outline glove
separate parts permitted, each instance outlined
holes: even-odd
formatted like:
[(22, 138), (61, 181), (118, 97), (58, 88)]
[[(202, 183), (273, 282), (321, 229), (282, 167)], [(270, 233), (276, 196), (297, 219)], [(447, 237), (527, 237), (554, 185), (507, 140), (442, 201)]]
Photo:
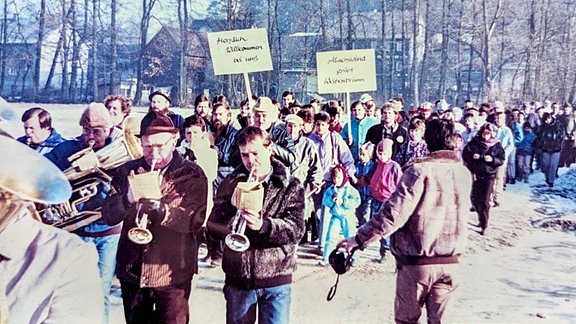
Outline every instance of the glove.
[(158, 224), (162, 221), (164, 217), (166, 212), (165, 205), (158, 200), (154, 199), (140, 198), (139, 202), (141, 205), (141, 212), (142, 212), (148, 215), (148, 218), (151, 224)]

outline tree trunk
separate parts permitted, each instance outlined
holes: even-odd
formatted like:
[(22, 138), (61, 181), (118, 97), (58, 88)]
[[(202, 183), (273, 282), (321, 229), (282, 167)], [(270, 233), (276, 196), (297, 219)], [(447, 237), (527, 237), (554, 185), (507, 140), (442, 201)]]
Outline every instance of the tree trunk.
[(117, 63), (117, 28), (116, 24), (117, 6), (117, 0), (111, 0), (111, 15), (110, 38), (111, 36), (110, 44), (111, 48), (110, 69), (109, 94), (111, 95), (116, 93)]
[(180, 30), (181, 40), (179, 58), (179, 67), (178, 90), (178, 97), (179, 105), (183, 105), (187, 100), (187, 72), (186, 57), (188, 50), (188, 38), (189, 22), (187, 0), (178, 0), (178, 17)]
[(142, 90), (143, 85), (142, 82), (142, 77), (144, 60), (144, 56), (147, 40), (147, 34), (151, 17), (151, 12), (157, 0), (142, 0), (142, 5), (143, 11), (140, 23), (140, 37), (139, 52), (137, 64), (137, 83), (136, 92), (134, 100), (136, 103), (141, 104)]
[(39, 21), (38, 36), (36, 43), (36, 53), (34, 70), (33, 79), (33, 102), (39, 102), (40, 86), (40, 76), (41, 62), (43, 43), (45, 29), (46, 19), (45, 15), (46, 11), (46, 0), (41, 0), (40, 3)]
[(99, 0), (93, 0), (92, 30), (92, 62), (92, 72), (93, 70), (92, 79), (92, 101), (95, 102), (99, 101), (98, 80), (99, 65), (98, 58), (98, 37), (97, 39), (98, 31), (97, 26), (99, 10)]
[(76, 4), (75, 0), (71, 0), (72, 16), (71, 26), (72, 46), (72, 60), (70, 81), (69, 88), (69, 102), (77, 102), (77, 82), (79, 65), (80, 55), (80, 47), (79, 40), (77, 36)]
[(411, 69), (410, 87), (412, 90), (412, 100), (415, 106), (419, 106), (420, 86), (420, 69), (422, 52), (422, 48), (421, 43), (419, 40), (421, 37), (421, 32), (422, 28), (420, 28), (422, 19), (421, 18), (421, 0), (415, 0), (414, 6), (413, 17), (413, 27), (412, 44), (413, 52), (412, 50)]
[(2, 45), (0, 49), (0, 94), (4, 93), (5, 78), (6, 64), (6, 51), (5, 49), (8, 42), (7, 36), (8, 22), (7, 16), (8, 14), (7, 6), (8, 6), (7, 0), (4, 0), (3, 16), (2, 23)]

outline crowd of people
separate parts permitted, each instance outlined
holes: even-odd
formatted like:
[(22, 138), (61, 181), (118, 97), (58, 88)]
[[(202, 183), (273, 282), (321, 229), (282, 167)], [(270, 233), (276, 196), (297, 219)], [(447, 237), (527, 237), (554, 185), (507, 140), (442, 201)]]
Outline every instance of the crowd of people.
[[(395, 305), (395, 317), (398, 322), (416, 322), (421, 315), (421, 299), (427, 297), (428, 319), (441, 320), (446, 303), (457, 284), (450, 279), (462, 248), (464, 210), (478, 213), (478, 233), (484, 236), (489, 227), (489, 208), (499, 206), (501, 192), (517, 182), (529, 182), (530, 174), (540, 169), (545, 175), (546, 185), (552, 188), (560, 167), (567, 167), (576, 161), (576, 113), (569, 104), (531, 102), (513, 108), (498, 101), (477, 105), (467, 100), (463, 107), (449, 107), (445, 101), (427, 102), (407, 109), (401, 97), (388, 100), (379, 107), (368, 93), (349, 105), (349, 117), (341, 101), (299, 103), (291, 91), (285, 91), (279, 101), (264, 96), (247, 98), (240, 103), (237, 116), (225, 96), (196, 96), (193, 113), (185, 118), (171, 110), (171, 96), (162, 91), (151, 92), (149, 111), (137, 124), (141, 155), (119, 166), (103, 170), (100, 163), (87, 167), (86, 152), (96, 152), (97, 159), (105, 159), (109, 149), (130, 135), (125, 126), (131, 114), (131, 101), (120, 96), (110, 96), (102, 103), (90, 103), (80, 116), (81, 135), (65, 140), (52, 126), (51, 113), (40, 107), (28, 109), (21, 117), (25, 135), (16, 140), (42, 154), (68, 176), (72, 187), (77, 189), (85, 178), (99, 178), (92, 194), (73, 207), (75, 212), (91, 211), (99, 216), (93, 221), (82, 223), (70, 231), (82, 240), (96, 252), (102, 295), (89, 294), (91, 304), (102, 297), (102, 318), (93, 321), (108, 323), (112, 283), (115, 275), (120, 282), (126, 323), (188, 323), (192, 279), (200, 262), (223, 269), (226, 276), (224, 290), (227, 323), (289, 323), (292, 275), (297, 265), (296, 252), (300, 243), (317, 244), (318, 266), (328, 266), (330, 253), (342, 245), (349, 251), (379, 239), (380, 264), (392, 253), (398, 267), (397, 298), (407, 302)], [(33, 322), (83, 322), (87, 312), (66, 313), (37, 312), (16, 315), (10, 311), (22, 297), (13, 292), (0, 290), (8, 299), (7, 311), (0, 312), (0, 319), (27, 319)], [(427, 290), (416, 293), (410, 288), (417, 280), (430, 280)], [(228, 241), (232, 232), (245, 248), (240, 252)], [(206, 244), (207, 254), (199, 258), (199, 246)], [(45, 224), (55, 221), (47, 215), (40, 215)], [(8, 233), (0, 226), (0, 241)], [(82, 196), (82, 189), (71, 195)]]

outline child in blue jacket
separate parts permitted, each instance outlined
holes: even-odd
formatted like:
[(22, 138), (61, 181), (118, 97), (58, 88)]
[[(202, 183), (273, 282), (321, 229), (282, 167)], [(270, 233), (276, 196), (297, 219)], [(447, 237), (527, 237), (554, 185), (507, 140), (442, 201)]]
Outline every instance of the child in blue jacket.
[[(322, 261), (319, 263), (322, 267), (328, 265), (328, 257), (331, 252), (336, 246), (340, 239), (340, 230), (346, 238), (355, 234), (355, 226), (349, 226), (355, 223), (355, 210), (360, 204), (360, 196), (358, 191), (349, 183), (346, 169), (340, 165), (336, 165), (331, 171), (333, 184), (327, 188), (323, 196), (323, 205), (328, 209), (331, 216), (327, 230), (324, 232), (326, 236), (326, 242), (324, 247)], [(333, 228), (338, 221), (339, 230), (335, 231)]]
[(536, 137), (531, 128), (530, 123), (526, 122), (523, 125), (523, 138), (518, 144), (516, 148), (516, 152), (517, 162), (519, 170), (518, 175), (518, 180), (523, 179), (524, 183), (529, 183), (530, 165), (533, 148)]

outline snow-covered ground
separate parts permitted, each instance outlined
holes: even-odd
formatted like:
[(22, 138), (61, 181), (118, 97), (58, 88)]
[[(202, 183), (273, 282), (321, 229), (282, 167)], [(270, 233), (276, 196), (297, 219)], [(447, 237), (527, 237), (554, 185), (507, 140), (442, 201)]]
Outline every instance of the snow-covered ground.
[[(447, 316), (448, 323), (576, 323), (576, 171), (563, 168), (553, 188), (547, 188), (541, 173), (537, 171), (532, 175), (529, 184), (519, 183), (509, 185), (501, 200), (501, 206), (491, 210), (490, 227), (486, 236), (480, 236), (470, 228), (468, 251), (462, 258), (460, 285)], [(303, 245), (299, 250), (299, 268), (295, 274), (293, 287), (291, 323), (392, 323), (395, 280), (393, 260), (388, 260), (383, 265), (372, 261), (378, 254), (376, 246), (358, 254), (356, 266), (340, 278), (337, 294), (331, 302), (326, 301), (326, 294), (337, 277), (330, 268), (317, 267), (318, 258), (312, 245)], [(222, 289), (224, 276), (221, 270), (201, 263), (200, 273), (195, 277), (190, 302), (192, 323), (225, 323), (225, 304)], [(83, 105), (41, 105), (52, 112), (55, 127), (65, 136), (72, 137), (80, 133), (78, 122)], [(18, 136), (23, 133), (19, 120), (15, 122), (3, 122), (0, 127), (7, 129)], [(112, 311), (112, 323), (124, 323), (121, 304), (116, 304)], [(21, 113), (33, 105), (13, 104), (18, 120)], [(476, 213), (469, 213), (470, 223), (476, 223)], [(187, 117), (191, 110), (175, 110)], [(136, 109), (139, 113), (145, 109)]]

